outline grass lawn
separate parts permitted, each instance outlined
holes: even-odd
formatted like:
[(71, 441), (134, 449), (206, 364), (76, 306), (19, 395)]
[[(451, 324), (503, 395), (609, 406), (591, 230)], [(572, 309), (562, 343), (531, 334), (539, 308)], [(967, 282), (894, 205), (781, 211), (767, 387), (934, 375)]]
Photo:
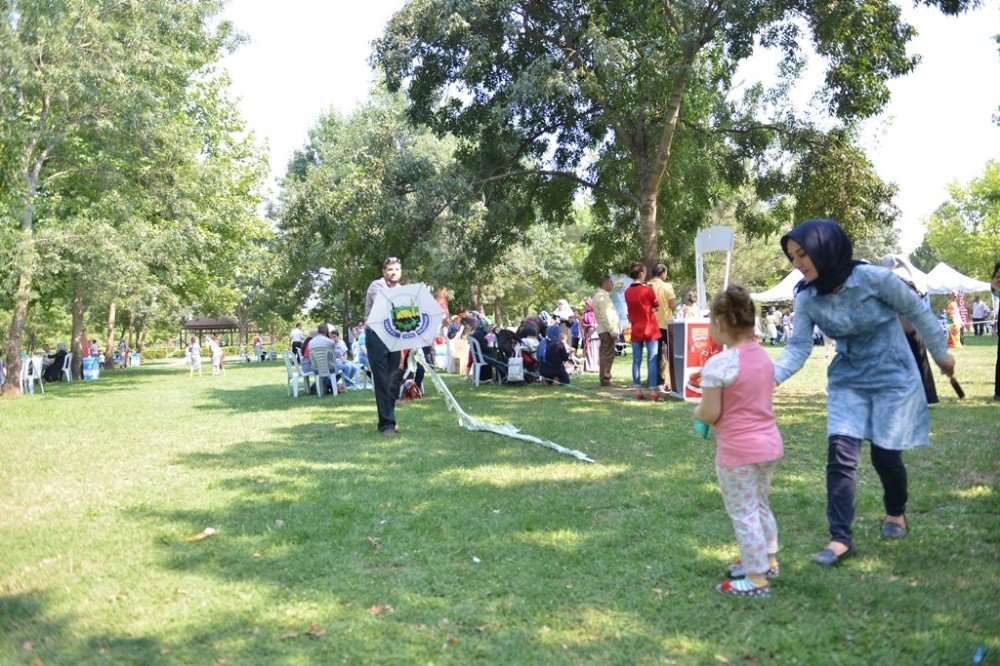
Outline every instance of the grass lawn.
[[(809, 564), (809, 557), (826, 543), (824, 361), (818, 348), (804, 370), (779, 390), (776, 403), (787, 450), (776, 477), (772, 501), (782, 538), (781, 573), (767, 599), (727, 599), (711, 589), (738, 553), (714, 478), (713, 443), (693, 436), (688, 405), (617, 400), (599, 394), (594, 374), (577, 383), (583, 390), (538, 387), (471, 387), (449, 378), (461, 405), (481, 419), (512, 422), (525, 431), (589, 453), (598, 463), (586, 464), (531, 444), (459, 429), (437, 393), (397, 411), (403, 435), (388, 441), (376, 435), (372, 393), (286, 398), (282, 364), (231, 366), (224, 376), (189, 379), (185, 368), (166, 362), (113, 373), (96, 382), (49, 385), (45, 394), (0, 401), (0, 663), (572, 663), (589, 660), (610, 663), (968, 663), (980, 645), (990, 661), (1000, 658), (1000, 404), (991, 402), (996, 341), (975, 340), (956, 354), (967, 399), (962, 402), (939, 380), (943, 403), (931, 409), (932, 446), (909, 454), (911, 536), (899, 542), (880, 542), (881, 495), (877, 477), (866, 459), (860, 477), (856, 531), (859, 555), (833, 571)], [(208, 526), (218, 534), (199, 542), (185, 541)], [(626, 385), (627, 361), (619, 359), (615, 377)]]

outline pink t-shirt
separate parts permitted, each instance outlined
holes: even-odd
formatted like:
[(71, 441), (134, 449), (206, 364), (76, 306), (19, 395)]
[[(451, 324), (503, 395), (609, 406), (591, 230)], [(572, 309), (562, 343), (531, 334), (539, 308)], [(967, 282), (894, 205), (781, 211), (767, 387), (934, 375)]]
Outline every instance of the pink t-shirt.
[(702, 388), (722, 387), (722, 406), (720, 418), (715, 425), (717, 445), (716, 460), (717, 465), (728, 468), (776, 460), (782, 456), (783, 450), (782, 438), (776, 424), (772, 403), (774, 366), (765, 350), (757, 342), (738, 345), (710, 358), (702, 371)]

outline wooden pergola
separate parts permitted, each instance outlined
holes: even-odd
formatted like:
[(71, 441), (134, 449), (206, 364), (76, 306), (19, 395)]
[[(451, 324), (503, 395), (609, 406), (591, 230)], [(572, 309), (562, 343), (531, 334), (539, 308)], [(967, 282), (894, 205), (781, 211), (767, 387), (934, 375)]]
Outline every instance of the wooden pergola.
[(186, 321), (183, 326), (180, 338), (186, 345), (187, 337), (184, 332), (192, 332), (198, 334), (199, 344), (203, 344), (203, 336), (206, 334), (218, 334), (224, 336), (228, 336), (228, 346), (233, 346), (233, 333), (239, 329), (239, 325), (234, 319), (227, 317), (222, 317), (217, 319), (206, 317), (198, 317), (198, 318)]

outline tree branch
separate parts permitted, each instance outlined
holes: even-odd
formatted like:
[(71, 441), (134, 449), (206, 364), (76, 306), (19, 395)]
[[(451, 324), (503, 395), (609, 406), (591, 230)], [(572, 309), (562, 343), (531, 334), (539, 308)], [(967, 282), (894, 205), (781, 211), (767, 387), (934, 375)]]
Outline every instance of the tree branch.
[(603, 187), (597, 183), (586, 179), (572, 173), (555, 170), (533, 169), (521, 169), (494, 175), (475, 180), (470, 185), (471, 190), (487, 183), (520, 176), (538, 176), (562, 178), (571, 180), (590, 189), (596, 193), (605, 194), (616, 199), (630, 204), (637, 205), (639, 200), (635, 196), (615, 190), (611, 190)]
[(683, 32), (683, 28), (671, 4), (670, 0), (663, 0), (664, 11), (668, 18), (677, 36), (680, 36)]

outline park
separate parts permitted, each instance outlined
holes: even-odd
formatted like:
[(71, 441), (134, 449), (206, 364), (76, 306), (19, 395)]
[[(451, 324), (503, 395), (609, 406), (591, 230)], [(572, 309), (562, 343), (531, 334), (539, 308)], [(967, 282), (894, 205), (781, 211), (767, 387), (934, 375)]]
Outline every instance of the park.
[[(948, 129), (967, 140), (916, 176), (912, 157), (891, 142), (915, 140), (898, 117), (943, 84), (937, 59), (963, 42), (996, 72), (996, 9), (974, 0), (838, 0), (827, 5), (684, 1), (382, 0), (346, 10), (300, 0), (282, 17), (243, 1), (16, 0), (0, 18), (0, 267), (0, 664), (546, 663), (993, 663), (1000, 655), (1000, 437), (995, 423), (1000, 405), (1000, 120), (995, 93), (957, 90), (949, 101), (978, 115)], [(734, 507), (733, 469), (767, 475), (753, 497), (776, 522), (780, 541), (754, 544)], [(837, 490), (838, 450), (861, 442), (848, 491)], [(902, 470), (903, 510), (892, 510), (891, 456)], [(289, 90), (326, 87), (349, 97), (298, 98)], [(745, 444), (760, 449), (738, 464), (724, 457)], [(849, 494), (846, 535), (837, 512)], [(261, 68), (261, 53), (289, 66)], [(898, 86), (914, 78), (924, 97)]]

